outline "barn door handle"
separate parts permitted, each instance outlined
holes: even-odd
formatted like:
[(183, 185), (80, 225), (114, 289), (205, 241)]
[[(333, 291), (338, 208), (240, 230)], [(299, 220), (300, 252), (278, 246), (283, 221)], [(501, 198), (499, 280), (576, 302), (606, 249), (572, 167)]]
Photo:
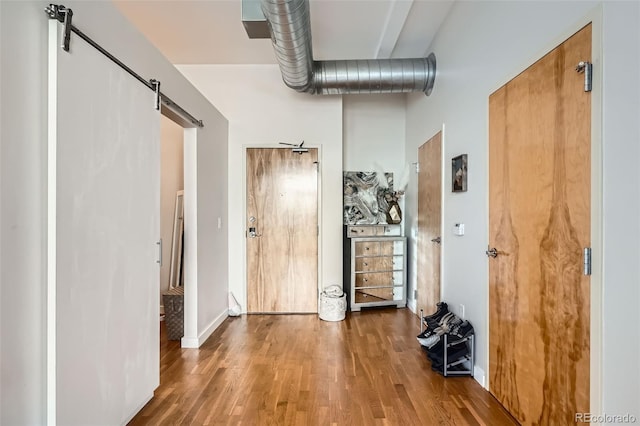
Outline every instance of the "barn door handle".
[(490, 246), (488, 246), (488, 248), (485, 252), (485, 254), (489, 257), (496, 258), (498, 255), (498, 250), (495, 248), (490, 248)]
[(158, 247), (158, 258), (156, 261), (156, 263), (160, 265), (161, 267), (163, 266), (162, 257), (162, 237), (160, 240), (156, 242), (156, 244)]
[(431, 242), (438, 243), (436, 244), (441, 244), (441, 237), (437, 237), (432, 239), (431, 238)]

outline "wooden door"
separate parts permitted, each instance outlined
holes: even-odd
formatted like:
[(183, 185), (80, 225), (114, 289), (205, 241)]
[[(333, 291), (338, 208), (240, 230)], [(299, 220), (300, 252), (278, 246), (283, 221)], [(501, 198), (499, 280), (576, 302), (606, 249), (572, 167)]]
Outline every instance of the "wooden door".
[(576, 72), (576, 64), (591, 59), (591, 28), (590, 24), (490, 96), (490, 176), (490, 245), (498, 250), (497, 257), (489, 259), (490, 287), (490, 390), (522, 424), (558, 425), (575, 423), (575, 413), (589, 412), (590, 361), (589, 356), (590, 293), (588, 276), (583, 275), (583, 248), (590, 246), (590, 113), (590, 94), (584, 91), (584, 75)]
[(317, 312), (318, 284), (318, 214), (317, 149), (310, 148), (305, 154), (282, 148), (248, 148), (247, 153), (247, 208), (246, 217), (247, 239), (247, 311), (251, 313), (305, 313)]
[(419, 165), (418, 186), (418, 223), (417, 296), (417, 311), (423, 310), (426, 316), (436, 311), (436, 305), (440, 300), (441, 221), (442, 169), (442, 147), (441, 132), (438, 133), (418, 148), (418, 156)]

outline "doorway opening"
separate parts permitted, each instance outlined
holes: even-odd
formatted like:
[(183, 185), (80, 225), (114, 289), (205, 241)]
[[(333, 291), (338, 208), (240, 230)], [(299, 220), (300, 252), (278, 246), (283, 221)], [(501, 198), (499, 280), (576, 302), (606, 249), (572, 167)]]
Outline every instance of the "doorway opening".
[(160, 160), (160, 228), (162, 259), (160, 270), (160, 308), (161, 320), (164, 319), (165, 310), (162, 295), (172, 288), (181, 287), (183, 283), (182, 276), (182, 231), (183, 227), (182, 196), (184, 189), (184, 128), (162, 114), (160, 138), (161, 145)]
[[(189, 244), (185, 237), (196, 225), (194, 208), (188, 203), (188, 197), (196, 191), (195, 143), (197, 139), (193, 123), (163, 104), (161, 110), (160, 197), (160, 229), (161, 237), (159, 250), (161, 254), (159, 281), (161, 345), (167, 344), (167, 339), (180, 340), (180, 344), (183, 348), (187, 331), (187, 325), (194, 322), (192, 316), (197, 315), (197, 292), (190, 290), (190, 273), (196, 269), (195, 251), (187, 248)], [(164, 306), (165, 293), (171, 294), (171, 307)], [(173, 318), (167, 315), (172, 312)]]

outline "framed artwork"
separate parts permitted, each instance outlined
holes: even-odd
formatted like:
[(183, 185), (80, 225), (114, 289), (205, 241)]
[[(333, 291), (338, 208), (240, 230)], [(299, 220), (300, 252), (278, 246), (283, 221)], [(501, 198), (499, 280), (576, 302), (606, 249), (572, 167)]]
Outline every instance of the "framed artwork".
[(393, 192), (393, 173), (384, 173), (384, 178), (386, 182), (386, 188), (380, 185), (380, 178), (376, 172), (359, 172), (347, 171), (343, 173), (343, 184), (344, 192), (343, 196), (344, 220), (344, 225), (379, 224), (387, 224), (387, 212), (389, 208), (389, 203), (385, 197), (385, 193)]
[(467, 192), (467, 170), (468, 166), (467, 159), (467, 154), (462, 154), (452, 159), (452, 192)]

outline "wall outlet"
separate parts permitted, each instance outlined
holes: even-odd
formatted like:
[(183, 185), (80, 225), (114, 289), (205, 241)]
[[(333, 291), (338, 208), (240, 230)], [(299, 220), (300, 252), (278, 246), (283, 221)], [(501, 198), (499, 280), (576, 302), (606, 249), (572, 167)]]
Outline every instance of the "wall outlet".
[(461, 319), (465, 319), (465, 306), (464, 304), (460, 304), (459, 307), (459, 314)]

